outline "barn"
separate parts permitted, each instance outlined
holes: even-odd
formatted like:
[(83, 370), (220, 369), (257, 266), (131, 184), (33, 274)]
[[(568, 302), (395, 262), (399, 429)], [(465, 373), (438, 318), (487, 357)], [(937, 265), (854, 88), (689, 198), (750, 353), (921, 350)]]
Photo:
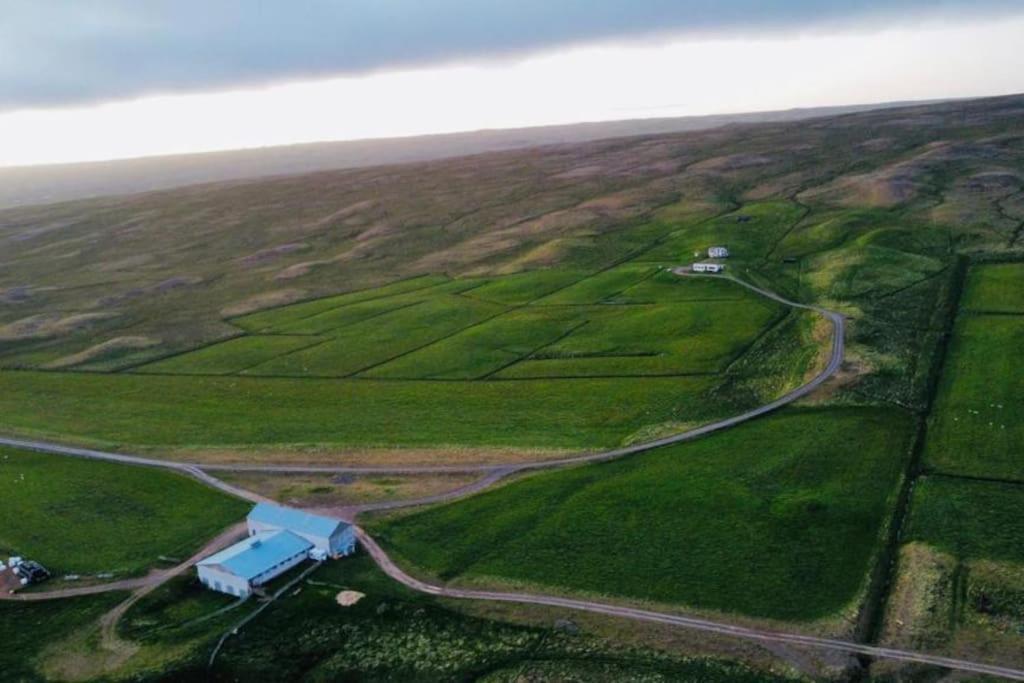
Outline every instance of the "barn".
[(240, 597), (248, 597), (254, 588), (266, 583), (304, 561), (313, 549), (312, 542), (286, 530), (258, 532), (248, 538), (196, 563), (198, 575), (202, 584), (216, 591)]
[(287, 531), (300, 537), (311, 543), (315, 551), (312, 555), (324, 557), (339, 557), (351, 554), (355, 550), (356, 540), (354, 528), (348, 523), (335, 519), (269, 503), (258, 503), (246, 517), (250, 536), (270, 531)]

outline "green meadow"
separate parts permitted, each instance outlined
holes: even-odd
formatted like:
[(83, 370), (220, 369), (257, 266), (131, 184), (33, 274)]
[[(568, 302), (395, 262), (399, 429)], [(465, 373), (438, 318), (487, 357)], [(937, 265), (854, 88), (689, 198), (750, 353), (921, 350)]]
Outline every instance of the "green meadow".
[(970, 269), (964, 289), (961, 305), (964, 310), (979, 313), (1009, 313), (1024, 314), (1024, 263), (1000, 263), (974, 266)]
[(185, 560), (207, 540), (243, 518), (249, 505), (181, 475), (152, 469), (0, 448), (0, 536), (0, 554), (19, 554), (41, 562), (56, 574), (111, 572), (121, 575), (136, 574), (158, 564), (161, 555)]
[(387, 549), (445, 580), (524, 582), (553, 590), (573, 591), (675, 604), (791, 620), (811, 620), (835, 614), (855, 601), (878, 549), (908, 454), (913, 418), (899, 410), (853, 409), (792, 409), (703, 439), (619, 461), (535, 475), (462, 501), (371, 523)]
[(517, 446), (541, 448), (594, 448), (615, 446), (640, 429), (655, 423), (710, 420), (736, 407), (704, 398), (717, 382), (714, 377), (527, 380), (486, 382), (347, 380), (222, 376), (56, 373), (0, 372), (0, 418), (7, 431), (118, 446), (185, 446), (315, 444), (346, 446)]
[(964, 560), (992, 560), (1024, 563), (1024, 513), (1024, 487), (1015, 484), (970, 480), (936, 475), (921, 477), (915, 487), (913, 501), (905, 536), (906, 542), (921, 541)]
[(138, 371), (178, 374), (232, 374), (241, 372), (279, 356), (303, 349), (324, 341), (314, 336), (250, 335), (225, 341), (189, 353), (142, 366)]
[(782, 307), (771, 303), (744, 301), (719, 303), (712, 309), (705, 303), (611, 306), (581, 311), (585, 324), (514, 365), (499, 373), (498, 377), (529, 377), (700, 374), (714, 374), (722, 371), (726, 365), (750, 345), (759, 334), (782, 314)]
[(1024, 316), (1006, 315), (983, 315), (964, 313), (957, 320), (949, 347), (931, 420), (925, 458), (928, 466), (941, 472), (1024, 481), (1024, 454), (1019, 446), (1024, 440), (1024, 426), (1018, 418), (1024, 410), (1024, 375), (1019, 370), (1019, 356), (1024, 344)]

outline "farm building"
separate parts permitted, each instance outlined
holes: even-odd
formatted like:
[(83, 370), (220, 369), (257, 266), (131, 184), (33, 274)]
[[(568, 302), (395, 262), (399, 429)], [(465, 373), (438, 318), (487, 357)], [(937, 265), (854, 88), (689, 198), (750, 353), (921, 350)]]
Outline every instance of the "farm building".
[(725, 270), (724, 264), (712, 263), (694, 263), (692, 266), (692, 271), (698, 273), (719, 273)]
[(197, 565), (199, 579), (207, 587), (220, 592), (246, 598), (255, 587), (262, 585), (297, 565), (307, 558), (314, 547), (311, 542), (289, 531), (281, 530), (256, 533), (248, 538), (200, 561)]
[(269, 531), (288, 531), (310, 542), (315, 550), (312, 556), (331, 557), (338, 557), (351, 554), (355, 549), (356, 541), (354, 528), (349, 524), (339, 520), (269, 503), (258, 503), (246, 517), (250, 536)]
[(729, 256), (729, 252), (727, 248), (723, 246), (713, 246), (708, 249), (708, 258), (726, 258)]

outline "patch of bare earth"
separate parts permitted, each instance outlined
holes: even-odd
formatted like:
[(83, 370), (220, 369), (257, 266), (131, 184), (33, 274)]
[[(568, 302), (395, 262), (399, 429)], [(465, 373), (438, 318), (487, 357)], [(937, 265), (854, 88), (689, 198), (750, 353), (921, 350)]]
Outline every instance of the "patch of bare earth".
[(387, 501), (420, 499), (459, 489), (477, 480), (480, 475), (474, 474), (387, 475), (326, 474), (291, 474), (248, 472), (217, 472), (218, 477), (235, 485), (281, 503), (300, 508), (332, 508)]
[(309, 293), (305, 290), (299, 289), (280, 289), (255, 295), (221, 309), (220, 314), (225, 317), (234, 317), (258, 311), (264, 309), (291, 303), (301, 300)]
[(713, 171), (724, 172), (738, 170), (767, 164), (772, 162), (770, 158), (762, 155), (743, 153), (713, 157), (694, 164), (689, 168), (695, 171)]
[(106, 357), (124, 351), (145, 349), (160, 344), (159, 340), (143, 336), (120, 336), (106, 341), (88, 348), (80, 352), (60, 358), (45, 365), (45, 369), (58, 369), (70, 367), (95, 360), (100, 360)]
[(361, 599), (365, 597), (365, 594), (357, 591), (346, 590), (339, 592), (336, 596), (336, 600), (337, 604), (343, 607), (349, 607), (358, 603)]
[(149, 452), (154, 456), (213, 464), (247, 464), (272, 463), (304, 465), (368, 466), (388, 466), (498, 464), (541, 461), (563, 457), (577, 452), (563, 449), (469, 448), (456, 446), (432, 448), (368, 448), (290, 447), (241, 446), (234, 448), (155, 449)]
[(304, 242), (292, 242), (260, 250), (239, 259), (240, 262), (247, 267), (252, 267), (264, 264), (291, 253), (308, 250), (310, 245)]
[(0, 327), (0, 341), (14, 341), (65, 336), (84, 329), (100, 321), (107, 320), (118, 316), (114, 312), (97, 312), (95, 313), (79, 313), (67, 315), (55, 314), (40, 314), (17, 320)]

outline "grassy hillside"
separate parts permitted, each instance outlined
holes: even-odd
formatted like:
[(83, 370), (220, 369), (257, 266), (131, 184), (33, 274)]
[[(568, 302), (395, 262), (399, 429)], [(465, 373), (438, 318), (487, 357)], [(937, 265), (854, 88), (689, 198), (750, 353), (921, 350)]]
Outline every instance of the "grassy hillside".
[(248, 505), (180, 475), (155, 470), (0, 448), (0, 528), (0, 555), (19, 554), (41, 562), (57, 575), (107, 573), (134, 574), (159, 564), (160, 555), (184, 559), (219, 532), (245, 517)]
[(847, 607), (856, 596), (875, 551), (908, 453), (911, 423), (908, 415), (868, 409), (788, 411), (693, 443), (666, 448), (627, 460), (537, 475), (470, 499), (372, 525), (388, 548), (444, 579), (523, 581), (556, 590), (573, 590), (785, 619), (808, 620), (828, 616)]

